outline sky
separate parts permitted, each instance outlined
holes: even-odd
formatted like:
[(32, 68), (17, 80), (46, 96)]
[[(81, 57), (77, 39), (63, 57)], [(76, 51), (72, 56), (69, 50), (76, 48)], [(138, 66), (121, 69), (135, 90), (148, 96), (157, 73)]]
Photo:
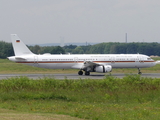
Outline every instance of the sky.
[(160, 42), (160, 0), (0, 0), (0, 39), (7, 42), (11, 42), (10, 38), (10, 34), (17, 34), (24, 43), (29, 44), (57, 43), (60, 43), (63, 39), (65, 43), (72, 42), (78, 42), (83, 43), (87, 42), (90, 43), (113, 42), (125, 42), (125, 36), (127, 32), (127, 42)]

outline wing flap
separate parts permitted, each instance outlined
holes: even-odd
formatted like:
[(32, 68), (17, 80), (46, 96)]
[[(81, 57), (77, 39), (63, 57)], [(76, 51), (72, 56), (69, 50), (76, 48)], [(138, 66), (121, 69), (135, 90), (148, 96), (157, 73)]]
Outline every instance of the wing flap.
[(90, 61), (86, 61), (82, 64), (78, 64), (78, 63), (72, 66), (72, 68), (77, 69), (82, 69), (91, 68), (95, 66), (100, 66), (102, 64), (95, 63)]
[(87, 67), (100, 66), (100, 64), (89, 61), (85, 61), (83, 67), (83, 69), (87, 68)]

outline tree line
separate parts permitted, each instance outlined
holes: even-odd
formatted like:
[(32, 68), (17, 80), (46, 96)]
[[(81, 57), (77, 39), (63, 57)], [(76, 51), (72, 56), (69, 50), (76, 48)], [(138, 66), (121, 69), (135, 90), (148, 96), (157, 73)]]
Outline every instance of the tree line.
[[(42, 54), (46, 53), (55, 54), (68, 54), (66, 53), (75, 54), (135, 54), (139, 53), (140, 54), (144, 54), (149, 56), (152, 55), (156, 55), (160, 56), (160, 43), (124, 43), (114, 42), (110, 42), (108, 43), (101, 43), (93, 45), (83, 46), (69, 45), (63, 46), (65, 47), (55, 46), (41, 46), (37, 45), (33, 46), (28, 46), (31, 51), (36, 54)], [(12, 56), (14, 55), (13, 48), (11, 43), (3, 42), (5, 41), (0, 41), (0, 58), (7, 58), (8, 56)]]

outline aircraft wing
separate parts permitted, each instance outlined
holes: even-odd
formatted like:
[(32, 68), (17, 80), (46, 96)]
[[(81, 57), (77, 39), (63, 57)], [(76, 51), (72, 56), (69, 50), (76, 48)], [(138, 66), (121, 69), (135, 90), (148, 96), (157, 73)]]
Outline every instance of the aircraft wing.
[(100, 66), (100, 64), (89, 61), (85, 61), (82, 65), (82, 63), (78, 63), (72, 66), (72, 68), (78, 69), (82, 69), (93, 68), (95, 66)]
[(100, 66), (100, 64), (93, 62), (89, 61), (85, 61), (82, 68), (84, 69), (89, 67), (93, 68), (92, 67), (96, 66)]

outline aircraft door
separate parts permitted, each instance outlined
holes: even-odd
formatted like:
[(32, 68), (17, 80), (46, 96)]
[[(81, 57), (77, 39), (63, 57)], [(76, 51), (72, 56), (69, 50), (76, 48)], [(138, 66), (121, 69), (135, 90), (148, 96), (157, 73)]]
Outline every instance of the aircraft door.
[(75, 57), (74, 60), (75, 63), (78, 63), (78, 57)]
[(38, 67), (38, 56), (34, 56), (34, 66), (37, 67)]
[(111, 63), (115, 63), (115, 57), (111, 57)]
[(134, 61), (138, 63), (140, 62), (140, 59), (137, 55), (137, 59)]
[(140, 63), (144, 63), (144, 58), (140, 56), (139, 55), (138, 59)]
[(144, 63), (144, 58), (142, 57), (140, 57), (140, 62), (143, 63)]

